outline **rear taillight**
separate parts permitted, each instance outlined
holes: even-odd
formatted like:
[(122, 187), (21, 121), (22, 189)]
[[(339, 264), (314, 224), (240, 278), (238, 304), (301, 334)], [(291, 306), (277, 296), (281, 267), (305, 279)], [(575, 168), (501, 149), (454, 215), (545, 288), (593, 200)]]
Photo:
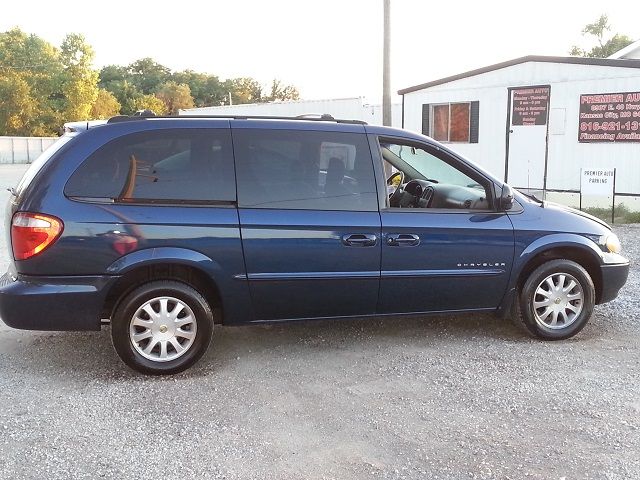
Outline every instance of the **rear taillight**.
[(62, 232), (64, 227), (63, 222), (59, 219), (49, 215), (24, 212), (18, 212), (13, 216), (11, 228), (11, 237), (14, 260), (24, 260), (39, 254), (55, 242)]

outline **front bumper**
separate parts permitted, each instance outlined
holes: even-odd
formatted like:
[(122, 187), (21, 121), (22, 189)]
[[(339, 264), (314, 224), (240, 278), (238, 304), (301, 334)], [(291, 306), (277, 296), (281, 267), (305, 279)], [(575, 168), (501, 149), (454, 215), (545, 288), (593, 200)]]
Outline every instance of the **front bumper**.
[(600, 294), (596, 300), (597, 305), (608, 302), (616, 298), (619, 291), (625, 283), (627, 279), (630, 267), (629, 262), (624, 263), (612, 264), (604, 264), (600, 266), (601, 272), (602, 288)]
[(110, 276), (63, 276), (47, 277), (18, 275), (8, 272), (0, 278), (0, 318), (9, 326), (17, 329), (54, 331), (71, 330), (100, 330), (101, 315), (108, 289), (118, 277)]

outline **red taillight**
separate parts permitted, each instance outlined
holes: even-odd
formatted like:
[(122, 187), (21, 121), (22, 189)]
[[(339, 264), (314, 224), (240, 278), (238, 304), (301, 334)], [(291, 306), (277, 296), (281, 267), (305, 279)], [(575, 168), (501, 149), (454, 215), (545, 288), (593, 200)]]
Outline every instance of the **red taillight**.
[(11, 233), (12, 247), (15, 260), (24, 260), (40, 253), (56, 241), (62, 232), (64, 226), (62, 221), (55, 217), (47, 215), (24, 212), (18, 212), (13, 217), (11, 229)]

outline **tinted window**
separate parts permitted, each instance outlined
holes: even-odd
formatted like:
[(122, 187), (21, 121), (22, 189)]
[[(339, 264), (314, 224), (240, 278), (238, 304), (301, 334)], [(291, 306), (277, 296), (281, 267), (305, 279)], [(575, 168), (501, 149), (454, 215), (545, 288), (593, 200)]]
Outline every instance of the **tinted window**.
[(74, 173), (65, 187), (65, 194), (70, 197), (107, 198), (122, 202), (147, 201), (235, 201), (235, 179), (230, 134), (229, 130), (217, 129), (204, 130), (184, 129), (180, 130), (155, 130), (124, 136), (105, 145), (90, 156)]
[(240, 206), (255, 208), (309, 209), (367, 211), (377, 211), (378, 207), (372, 160), (366, 136), (361, 134), (275, 130), (244, 130), (234, 130), (234, 146), (238, 179), (238, 202)]

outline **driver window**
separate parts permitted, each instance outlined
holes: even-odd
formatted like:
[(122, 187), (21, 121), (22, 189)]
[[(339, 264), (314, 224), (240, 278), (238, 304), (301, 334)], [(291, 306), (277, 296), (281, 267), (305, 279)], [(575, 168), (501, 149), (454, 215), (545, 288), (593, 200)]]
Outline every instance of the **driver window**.
[(385, 162), (385, 171), (389, 173), (387, 184), (387, 190), (389, 197), (389, 207), (394, 208), (423, 208), (479, 210), (486, 210), (490, 208), (490, 202), (483, 178), (475, 178), (465, 173), (451, 163), (447, 162), (441, 152), (431, 152), (425, 149), (407, 144), (383, 142), (380, 143), (382, 156)]

